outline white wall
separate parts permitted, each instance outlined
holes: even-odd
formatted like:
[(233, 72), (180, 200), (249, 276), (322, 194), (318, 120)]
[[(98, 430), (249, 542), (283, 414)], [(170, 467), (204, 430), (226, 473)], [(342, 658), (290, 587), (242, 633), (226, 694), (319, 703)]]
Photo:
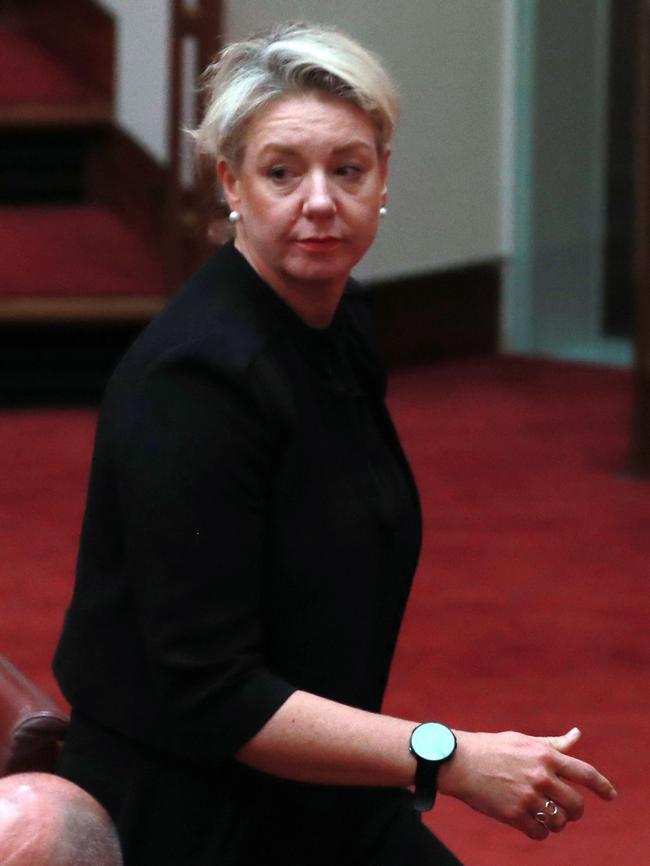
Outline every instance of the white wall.
[(169, 71), (168, 67), (170, 28), (170, 0), (96, 0), (116, 17), (117, 55), (117, 103), (116, 110), (118, 123), (130, 133), (160, 162), (166, 162), (168, 158), (168, 139), (167, 116)]
[[(340, 25), (380, 54), (397, 81), (402, 97), (402, 118), (392, 157), (389, 211), (375, 245), (358, 270), (360, 276), (371, 279), (410, 274), (493, 257), (504, 253), (503, 206), (510, 198), (502, 193), (504, 139), (502, 125), (502, 74), (507, 36), (504, 8), (508, 0), (369, 0), (359, 4), (344, 0), (230, 0), (225, 3), (225, 38), (236, 38), (281, 21), (296, 17)], [(170, 29), (170, 0), (98, 0), (117, 17), (118, 70), (117, 121), (161, 162), (168, 160), (167, 102), (168, 98), (168, 48)]]
[(402, 99), (402, 119), (392, 158), (389, 210), (376, 243), (356, 273), (365, 278), (382, 278), (407, 274), (496, 256), (505, 251), (502, 227), (502, 60), (506, 35), (504, 0), (371, 0), (355, 3), (345, 0), (232, 0), (226, 3), (226, 38), (237, 38), (286, 19), (299, 18), (339, 25), (379, 53), (398, 82)]

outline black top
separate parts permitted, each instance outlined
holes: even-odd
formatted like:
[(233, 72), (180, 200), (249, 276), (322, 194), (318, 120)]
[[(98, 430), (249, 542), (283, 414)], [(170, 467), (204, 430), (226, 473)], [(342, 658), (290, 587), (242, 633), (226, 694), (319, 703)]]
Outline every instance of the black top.
[[(366, 300), (351, 282), (330, 328), (318, 331), (301, 322), (229, 243), (217, 252), (139, 337), (111, 378), (100, 415), (74, 594), (55, 659), (55, 674), (79, 721), (113, 740), (90, 757), (93, 791), (118, 820), (139, 773), (105, 790), (100, 766), (108, 751), (146, 755), (148, 769), (174, 766), (190, 789), (209, 778), (210, 803), (193, 804), (212, 816), (191, 854), (195, 863), (245, 863), (254, 837), (259, 851), (300, 850), (315, 863), (347, 846), (359, 845), (354, 863), (369, 844), (366, 831), (381, 803), (404, 804), (400, 793), (297, 784), (243, 768), (231, 755), (255, 734), (296, 688), (372, 711), (380, 710), (389, 668), (420, 545), (420, 514), (415, 486), (384, 405), (384, 376), (371, 340)], [(160, 812), (155, 835), (170, 833)], [(138, 866), (149, 862), (142, 842)], [(127, 852), (131, 842), (121, 827)]]

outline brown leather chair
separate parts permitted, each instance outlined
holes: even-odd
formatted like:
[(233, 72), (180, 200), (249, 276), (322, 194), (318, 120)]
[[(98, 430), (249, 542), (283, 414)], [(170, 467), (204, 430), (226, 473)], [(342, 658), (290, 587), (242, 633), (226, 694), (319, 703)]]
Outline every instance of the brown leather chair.
[(68, 717), (47, 695), (20, 672), (4, 657), (0, 655), (0, 776), (21, 772), (52, 772), (68, 723)]

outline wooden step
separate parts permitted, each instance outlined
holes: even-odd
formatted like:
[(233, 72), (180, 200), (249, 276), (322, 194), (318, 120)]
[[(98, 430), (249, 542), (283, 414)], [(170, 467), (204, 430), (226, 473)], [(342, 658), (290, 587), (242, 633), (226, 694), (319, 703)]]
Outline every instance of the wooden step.
[(2, 63), (0, 70), (0, 127), (68, 125), (98, 125), (110, 123), (112, 115), (111, 100), (99, 93), (96, 87), (81, 79), (65, 63), (27, 33), (15, 26), (0, 21), (0, 55)]
[(99, 100), (93, 101), (89, 100), (81, 104), (25, 102), (18, 105), (0, 105), (0, 129), (57, 127), (96, 127), (109, 126), (112, 121), (112, 109), (110, 105)]
[(162, 258), (107, 208), (95, 205), (79, 205), (64, 207), (43, 207), (0, 208), (0, 321), (11, 322), (40, 321), (87, 321), (91, 320), (142, 321), (149, 318), (162, 307), (165, 300), (165, 288)]

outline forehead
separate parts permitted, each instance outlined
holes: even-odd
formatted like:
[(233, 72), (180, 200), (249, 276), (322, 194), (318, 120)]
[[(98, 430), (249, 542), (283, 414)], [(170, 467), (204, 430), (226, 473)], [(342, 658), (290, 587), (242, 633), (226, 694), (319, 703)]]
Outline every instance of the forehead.
[(375, 149), (375, 130), (368, 116), (358, 107), (341, 99), (311, 95), (302, 95), (282, 98), (265, 107), (252, 121), (245, 136), (245, 152), (255, 155), (268, 148), (304, 149), (337, 150), (353, 145), (366, 146)]

